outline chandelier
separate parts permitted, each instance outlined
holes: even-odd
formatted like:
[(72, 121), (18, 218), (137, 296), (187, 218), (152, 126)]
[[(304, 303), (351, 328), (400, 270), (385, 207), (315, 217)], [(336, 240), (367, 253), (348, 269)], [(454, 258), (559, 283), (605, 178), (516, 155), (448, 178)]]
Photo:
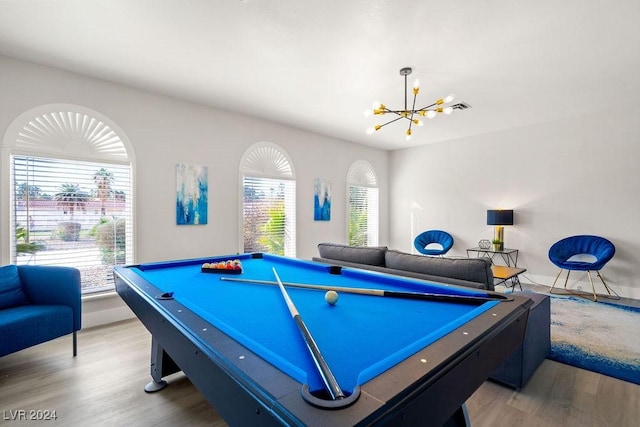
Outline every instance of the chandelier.
[(453, 93), (444, 98), (440, 99), (425, 107), (418, 109), (415, 108), (417, 96), (419, 92), (419, 80), (416, 79), (413, 86), (413, 101), (412, 108), (408, 110), (407, 103), (408, 98), (407, 83), (407, 76), (413, 72), (411, 67), (400, 68), (400, 75), (404, 76), (405, 90), (404, 110), (393, 110), (388, 108), (384, 105), (377, 101), (373, 103), (373, 110), (367, 110), (364, 115), (381, 115), (390, 114), (398, 116), (383, 124), (375, 125), (374, 127), (367, 129), (367, 134), (371, 134), (383, 127), (402, 119), (409, 120), (409, 125), (406, 134), (406, 140), (409, 141), (412, 134), (412, 126), (418, 126), (419, 127), (423, 125), (422, 117), (433, 118), (439, 113), (450, 114), (456, 109), (464, 109), (469, 108), (469, 105), (462, 103), (448, 106), (446, 105), (452, 102), (454, 98)]

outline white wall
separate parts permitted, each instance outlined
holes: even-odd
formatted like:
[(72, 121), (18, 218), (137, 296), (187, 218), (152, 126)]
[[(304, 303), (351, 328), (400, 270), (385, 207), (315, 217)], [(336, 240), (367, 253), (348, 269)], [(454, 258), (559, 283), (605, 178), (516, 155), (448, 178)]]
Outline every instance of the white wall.
[[(409, 149), (392, 152), (390, 162), (390, 225), (391, 245), (402, 250), (412, 250), (412, 236), (423, 229), (441, 228), (452, 233), (455, 240), (452, 255), (466, 256), (465, 248), (477, 246), (479, 239), (492, 239), (493, 228), (486, 225), (486, 209), (514, 208), (515, 226), (505, 228), (506, 247), (519, 249), (518, 266), (527, 268), (526, 279), (550, 286), (558, 271), (547, 258), (548, 248), (560, 238), (576, 234), (596, 234), (613, 240), (617, 251), (615, 257), (603, 270), (604, 279), (622, 296), (640, 299), (640, 175), (638, 164), (640, 157), (640, 108), (635, 110), (609, 109), (596, 114)], [(574, 273), (583, 283), (569, 282), (574, 285), (589, 286), (586, 274)]]
[[(388, 152), (236, 114), (232, 114), (107, 82), (0, 56), (0, 131), (3, 135), (11, 121), (23, 112), (42, 104), (57, 103), (78, 104), (100, 112), (115, 122), (127, 135), (134, 147), (137, 161), (136, 167), (137, 235), (137, 262), (238, 252), (238, 206), (238, 171), (240, 158), (246, 149), (256, 142), (268, 141), (279, 145), (289, 154), (297, 174), (298, 226), (298, 257), (309, 258), (317, 253), (316, 244), (321, 241), (345, 241), (346, 212), (345, 208), (346, 174), (351, 163), (359, 159), (368, 160), (378, 173), (381, 197), (380, 242), (388, 242)], [(175, 226), (175, 166), (178, 162), (209, 166), (209, 224), (202, 226)], [(332, 219), (328, 222), (313, 221), (313, 201), (314, 181), (316, 177), (330, 180), (332, 188)]]
[[(4, 135), (11, 122), (22, 113), (43, 104), (62, 103), (81, 105), (105, 115), (123, 130), (135, 149), (136, 163), (136, 205), (137, 211), (136, 262), (144, 262), (235, 253), (239, 251), (238, 171), (241, 155), (254, 143), (264, 141), (275, 143), (287, 152), (294, 165), (297, 181), (297, 256), (303, 258), (310, 258), (317, 254), (316, 244), (322, 241), (346, 242), (346, 175), (350, 165), (356, 160), (363, 159), (371, 163), (377, 173), (380, 186), (380, 243), (388, 243), (388, 152), (237, 114), (233, 114), (120, 85), (14, 59), (0, 56), (0, 135)], [(175, 221), (175, 166), (178, 162), (207, 166), (209, 174), (209, 224), (200, 226), (176, 226)], [(330, 222), (313, 221), (313, 201), (314, 181), (315, 177), (331, 181), (332, 215)], [(7, 183), (0, 183), (3, 191), (0, 203), (4, 212), (8, 209)], [(9, 262), (8, 254), (0, 253), (2, 263)], [(9, 232), (9, 225), (4, 221), (1, 233)]]

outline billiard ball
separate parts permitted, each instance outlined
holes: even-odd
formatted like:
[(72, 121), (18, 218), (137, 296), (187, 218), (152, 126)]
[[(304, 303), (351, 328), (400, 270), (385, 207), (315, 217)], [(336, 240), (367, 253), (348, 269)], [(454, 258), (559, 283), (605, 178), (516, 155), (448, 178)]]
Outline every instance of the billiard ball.
[(330, 290), (326, 292), (325, 296), (325, 300), (328, 304), (333, 305), (338, 301), (338, 294), (336, 291)]

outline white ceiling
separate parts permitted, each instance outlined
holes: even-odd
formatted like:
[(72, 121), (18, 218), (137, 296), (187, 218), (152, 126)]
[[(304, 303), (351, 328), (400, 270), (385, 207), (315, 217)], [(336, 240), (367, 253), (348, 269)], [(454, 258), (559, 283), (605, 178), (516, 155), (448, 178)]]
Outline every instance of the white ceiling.
[[(396, 149), (550, 121), (624, 106), (640, 98), (640, 0), (456, 0), (187, 0), (0, 0), (0, 53), (269, 120), (384, 149)], [(394, 123), (369, 136), (363, 131), (381, 121), (362, 115), (375, 99), (397, 110), (404, 105), (404, 81), (398, 70), (407, 65), (414, 69), (409, 81), (420, 78), (419, 108), (451, 93), (473, 108), (430, 120), (415, 131), (411, 142), (404, 141), (405, 124)]]

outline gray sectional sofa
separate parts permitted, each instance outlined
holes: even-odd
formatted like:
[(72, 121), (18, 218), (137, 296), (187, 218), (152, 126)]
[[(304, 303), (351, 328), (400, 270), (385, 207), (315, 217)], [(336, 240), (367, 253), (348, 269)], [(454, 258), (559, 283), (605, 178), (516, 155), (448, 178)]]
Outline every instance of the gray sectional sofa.
[[(319, 255), (312, 260), (330, 264), (363, 269), (442, 283), (490, 290), (494, 291), (494, 280), (491, 268), (491, 261), (487, 258), (444, 258), (410, 254), (382, 247), (354, 247), (332, 243), (320, 243), (318, 247)], [(550, 350), (550, 300), (548, 295), (532, 292), (522, 292), (533, 301), (529, 314), (523, 342), (499, 368), (489, 377), (492, 380), (516, 389), (524, 387), (539, 365), (543, 362)]]
[(494, 291), (494, 280), (491, 268), (491, 261), (487, 258), (453, 258), (429, 257), (422, 255), (415, 255), (389, 249), (385, 246), (377, 247), (357, 247), (331, 243), (320, 243), (318, 247), (319, 255), (312, 260), (330, 264), (364, 269), (442, 283)]

